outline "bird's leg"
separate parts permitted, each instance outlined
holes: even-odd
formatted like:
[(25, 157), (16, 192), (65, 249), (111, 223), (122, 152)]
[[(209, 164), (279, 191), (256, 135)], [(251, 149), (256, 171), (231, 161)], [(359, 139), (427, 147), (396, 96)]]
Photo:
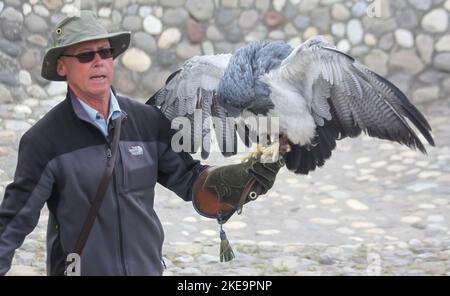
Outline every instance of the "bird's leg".
[(278, 141), (275, 142), (268, 147), (264, 149), (260, 159), (264, 162), (264, 161), (268, 162), (269, 161), (276, 162), (288, 152), (291, 150), (291, 149), (287, 136), (283, 134), (279, 137)]
[(256, 147), (255, 151), (251, 152), (249, 155), (245, 156), (242, 160), (242, 162), (246, 162), (254, 158), (257, 159), (262, 155), (264, 148), (259, 144), (257, 144)]
[(258, 144), (255, 152), (253, 152), (243, 159), (243, 162), (249, 160), (253, 158), (259, 159), (263, 162), (275, 162), (286, 153), (290, 151), (291, 149), (288, 139), (284, 134), (279, 139), (279, 140), (273, 143), (267, 147), (263, 147)]

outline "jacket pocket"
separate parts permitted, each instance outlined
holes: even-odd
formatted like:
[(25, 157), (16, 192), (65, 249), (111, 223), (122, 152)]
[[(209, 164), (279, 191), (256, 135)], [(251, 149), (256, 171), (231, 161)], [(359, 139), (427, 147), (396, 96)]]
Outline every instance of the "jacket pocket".
[(155, 186), (157, 175), (156, 149), (152, 149), (152, 145), (147, 143), (137, 142), (120, 142), (121, 167), (122, 171), (123, 187), (124, 191), (128, 192), (141, 191)]

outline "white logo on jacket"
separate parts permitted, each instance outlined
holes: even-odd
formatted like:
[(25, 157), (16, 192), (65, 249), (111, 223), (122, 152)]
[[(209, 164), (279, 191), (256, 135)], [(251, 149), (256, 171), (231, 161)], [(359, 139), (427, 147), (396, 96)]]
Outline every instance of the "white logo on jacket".
[(138, 146), (130, 146), (132, 147), (128, 149), (131, 154), (131, 155), (136, 156), (144, 155), (143, 154), (143, 148), (141, 146), (137, 145)]

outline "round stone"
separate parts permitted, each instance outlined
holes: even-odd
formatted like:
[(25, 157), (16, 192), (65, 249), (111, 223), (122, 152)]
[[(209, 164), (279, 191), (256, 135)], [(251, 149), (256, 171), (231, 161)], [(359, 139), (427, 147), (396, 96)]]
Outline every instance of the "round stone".
[(433, 64), (436, 69), (441, 70), (448, 72), (450, 72), (450, 53), (439, 53), (434, 57)]
[(273, 6), (276, 11), (281, 12), (285, 6), (286, 4), (286, 0), (274, 0), (273, 2)]
[(397, 43), (398, 44), (403, 47), (410, 48), (412, 48), (414, 45), (414, 38), (412, 32), (408, 30), (402, 29), (397, 29), (395, 32), (395, 39)]
[(362, 42), (364, 32), (362, 26), (361, 21), (358, 19), (353, 19), (348, 22), (347, 27), (347, 37), (349, 41), (353, 44), (358, 44)]
[(30, 107), (25, 105), (16, 105), (13, 109), (13, 117), (17, 119), (24, 119), (28, 117), (28, 116), (32, 114), (32, 111)]
[(122, 25), (123, 29), (130, 31), (137, 31), (141, 29), (141, 18), (137, 16), (133, 15), (128, 15), (126, 16), (125, 16), (122, 22)]
[(364, 35), (364, 43), (369, 46), (375, 46), (377, 43), (377, 39), (375, 35), (370, 33), (368, 33)]
[(159, 19), (152, 15), (150, 15), (146, 17), (143, 22), (143, 27), (146, 32), (153, 35), (157, 35), (161, 33), (162, 31), (162, 23)]
[(57, 9), (61, 7), (63, 3), (62, 4), (62, 0), (43, 0), (44, 5), (48, 8), (48, 9), (53, 10)]
[(439, 97), (439, 87), (437, 86), (428, 86), (430, 87), (426, 87), (418, 89), (413, 92), (412, 98), (414, 102), (419, 103), (423, 103), (433, 101), (438, 99)]
[(434, 40), (430, 35), (420, 34), (416, 36), (416, 43), (418, 51), (421, 57), (426, 63), (430, 63), (432, 60), (433, 53), (434, 49)]
[[(152, 93), (158, 90), (165, 85), (165, 82), (167, 78), (172, 73), (168, 71), (161, 69), (157, 69), (153, 68), (150, 72), (150, 73), (145, 75), (142, 80), (147, 82), (143, 84), (144, 91), (145, 89), (148, 93)], [(201, 217), (201, 219), (203, 218), (205, 217)]]
[(179, 30), (176, 28), (169, 28), (165, 30), (164, 30), (160, 37), (158, 41), (158, 47), (161, 48), (169, 48), (173, 45), (179, 42), (181, 38), (181, 34)]
[(352, 228), (358, 228), (356, 229), (363, 228), (376, 228), (376, 225), (374, 223), (368, 222), (358, 221), (354, 221), (356, 222), (352, 222), (351, 225)]
[(256, 24), (259, 16), (257, 11), (255, 10), (247, 10), (242, 12), (239, 18), (239, 26), (245, 29), (253, 28)]
[(425, 11), (429, 10), (432, 4), (432, 0), (408, 0), (409, 3), (417, 9), (420, 10)]
[(423, 172), (419, 173), (418, 177), (421, 178), (433, 178), (438, 177), (442, 175), (442, 173), (438, 171), (421, 171)]
[(40, 54), (39, 50), (35, 49), (31, 48), (33, 49), (27, 49), (22, 55), (20, 59), (20, 64), (23, 69), (30, 71), (40, 62), (41, 52)]
[(215, 26), (209, 26), (206, 31), (207, 38), (212, 41), (217, 41), (225, 39), (221, 31)]
[(267, 35), (267, 31), (268, 31), (266, 27), (261, 25), (257, 27), (253, 30), (247, 35), (245, 37), (245, 41), (247, 42), (251, 42), (265, 39)]
[(336, 200), (331, 198), (327, 198), (325, 199), (321, 199), (320, 202), (321, 204), (326, 205), (331, 205), (336, 203)]
[(293, 22), (294, 26), (299, 29), (304, 29), (308, 27), (310, 25), (311, 21), (310, 17), (309, 16), (299, 15), (297, 16), (296, 16)]
[(364, 210), (368, 210), (369, 208), (368, 206), (357, 200), (353, 199), (350, 199), (346, 201), (347, 206), (354, 210), (358, 210), (359, 211)]
[(427, 217), (427, 221), (432, 222), (443, 222), (445, 220), (444, 216), (440, 215), (431, 215)]
[(227, 230), (232, 230), (243, 229), (247, 227), (247, 224), (245, 222), (239, 221), (231, 221), (224, 224), (224, 228)]
[(0, 39), (0, 51), (2, 51), (12, 57), (16, 57), (20, 54), (22, 49), (20, 46), (13, 42), (9, 41), (5, 39)]
[(349, 228), (344, 227), (340, 227), (336, 229), (337, 232), (345, 235), (352, 235), (356, 232), (355, 231)]
[(13, 97), (9, 89), (2, 84), (0, 82), (0, 103), (8, 103), (13, 102)]
[(203, 230), (202, 229), (201, 234), (208, 236), (213, 236), (217, 235), (217, 231), (211, 230), (210, 230), (206, 229), (208, 230)]
[[(374, 49), (367, 54), (364, 59), (366, 65), (371, 69), (380, 75), (386, 75), (388, 72), (388, 62), (389, 58), (388, 54), (383, 51), (379, 49)], [(371, 166), (374, 167), (372, 162)]]
[(188, 13), (184, 9), (180, 8), (175, 8), (177, 9), (168, 9), (164, 11), (163, 18), (162, 17), (164, 24), (165, 24), (169, 26), (176, 26), (184, 24), (189, 17)]
[(140, 31), (133, 34), (132, 35), (132, 44), (136, 47), (141, 49), (150, 54), (155, 53), (157, 49), (157, 47), (155, 39), (150, 35), (145, 32)]
[(383, 229), (379, 228), (369, 228), (371, 229), (366, 229), (365, 232), (371, 234), (377, 235), (381, 235), (385, 234), (385, 231)]
[(201, 43), (203, 40), (205, 36), (205, 32), (201, 24), (198, 23), (190, 20), (186, 23), (186, 25), (185, 29), (187, 38), (193, 43)]
[(29, 123), (21, 120), (6, 120), (5, 123), (5, 127), (7, 130), (18, 131), (24, 131), (28, 130), (31, 126)]
[(398, 10), (396, 19), (398, 22), (399, 27), (412, 30), (418, 26), (419, 21), (415, 10), (411, 9), (408, 9), (404, 10)]
[(8, 7), (0, 14), (0, 27), (4, 37), (9, 40), (13, 41), (20, 40), (22, 36), (23, 18), (22, 14), (12, 7)]
[(422, 25), (423, 29), (429, 32), (434, 33), (439, 33), (444, 32), (447, 30), (449, 23), (449, 18), (448, 13), (443, 9), (439, 8), (431, 11), (424, 16), (422, 20)]
[(402, 217), (400, 221), (403, 223), (410, 224), (418, 223), (418, 222), (422, 221), (422, 218), (421, 218), (417, 216), (405, 216), (403, 217)]
[(286, 229), (293, 230), (299, 229), (301, 227), (301, 223), (299, 221), (291, 219), (286, 219), (282, 221)]
[(146, 17), (152, 13), (152, 7), (144, 5), (139, 8), (139, 12), (138, 13), (141, 18), (145, 18)]
[(361, 2), (358, 2), (353, 5), (352, 6), (352, 16), (356, 17), (358, 18), (364, 16), (362, 15), (366, 15), (368, 9), (368, 5), (363, 1), (359, 1)]
[(303, 35), (303, 39), (306, 40), (319, 34), (318, 29), (315, 27), (309, 27), (304, 31)]
[(194, 217), (190, 216), (191, 217), (186, 217), (182, 220), (186, 222), (194, 223), (198, 222), (198, 219)]
[(177, 56), (184, 60), (186, 60), (194, 56), (197, 56), (201, 54), (201, 49), (199, 45), (189, 44), (191, 43), (186, 42), (182, 42), (176, 46), (176, 52)]
[(26, 86), (30, 86), (32, 82), (31, 76), (29, 72), (25, 70), (20, 70), (19, 75), (19, 81), (22, 85)]
[(450, 35), (445, 35), (441, 37), (435, 45), (436, 51), (440, 52), (445, 51), (450, 51)]
[(151, 64), (151, 58), (143, 51), (137, 48), (133, 47), (134, 48), (129, 48), (124, 54), (122, 58), (122, 63), (129, 69), (133, 71), (140, 72), (144, 72), (148, 70), (150, 68)]
[(26, 40), (32, 44), (45, 48), (48, 46), (48, 39), (45, 38), (41, 35), (37, 34), (32, 34), (34, 35), (29, 35)]
[(67, 91), (67, 85), (65, 82), (59, 81), (51, 81), (47, 88), (47, 92), (50, 97), (51, 95), (51, 97), (65, 94)]
[(280, 26), (284, 21), (283, 15), (275, 11), (268, 11), (264, 16), (263, 20), (264, 24), (270, 28), (274, 28)]
[(114, 77), (114, 84), (117, 89), (118, 90), (122, 93), (128, 94), (132, 94), (134, 92), (136, 87), (131, 74), (130, 71), (124, 68), (119, 68), (121, 69), (117, 69), (116, 75)]
[(186, 4), (186, 8), (195, 20), (201, 21), (205, 21), (210, 19), (213, 15), (214, 11), (214, 4), (212, 0), (187, 0)]
[(35, 5), (33, 8), (35, 13), (40, 16), (44, 17), (48, 17), (50, 14), (50, 13), (46, 7), (42, 5)]
[(268, 229), (266, 230), (260, 230), (256, 231), (256, 234), (259, 235), (270, 235), (268, 236), (278, 234), (280, 231), (276, 229)]
[(213, 55), (214, 53), (214, 48), (213, 44), (209, 41), (206, 41), (202, 43), (202, 51), (204, 55)]
[(391, 54), (390, 63), (391, 67), (398, 68), (404, 70), (408, 73), (413, 74), (417, 74), (423, 70), (424, 66), (423, 62), (418, 58), (414, 50), (401, 50)]
[(29, 31), (33, 33), (47, 32), (48, 31), (48, 27), (47, 23), (43, 17), (33, 14), (29, 14), (25, 19), (25, 23)]
[(338, 221), (334, 219), (322, 218), (316, 217), (318, 218), (311, 218), (309, 221), (312, 223), (322, 225), (328, 226), (337, 225), (339, 223)]
[(343, 23), (333, 23), (331, 27), (332, 34), (338, 37), (342, 37), (345, 36), (346, 32), (346, 25)]
[(349, 19), (351, 14), (347, 7), (343, 4), (341, 3), (337, 3), (333, 5), (331, 11), (332, 18), (338, 21), (345, 21)]

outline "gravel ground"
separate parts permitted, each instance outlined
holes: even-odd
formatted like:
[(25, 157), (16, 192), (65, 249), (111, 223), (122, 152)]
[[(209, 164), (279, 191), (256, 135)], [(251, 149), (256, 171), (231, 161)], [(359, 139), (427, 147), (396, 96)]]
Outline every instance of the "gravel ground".
[[(225, 226), (230, 242), (235, 251), (236, 258), (232, 262), (219, 263), (219, 253), (218, 225), (214, 220), (203, 218), (196, 213), (192, 206), (161, 186), (157, 186), (155, 206), (165, 229), (166, 235), (163, 252), (167, 268), (164, 275), (450, 275), (450, 119), (445, 111), (450, 109), (446, 101), (419, 107), (431, 122), (437, 146), (428, 148), (428, 156), (396, 144), (366, 137), (340, 141), (330, 160), (321, 168), (307, 176), (296, 175), (283, 169), (279, 175), (273, 189), (245, 207), (242, 215), (234, 215)], [(0, 199), (3, 194), (5, 186), (11, 181), (17, 159), (17, 146), (20, 135), (59, 100), (54, 99), (46, 101), (27, 100), (21, 105), (0, 105)], [(9, 275), (45, 275), (45, 238), (48, 210), (44, 208), (38, 225), (17, 251)], [(239, 161), (243, 154), (228, 160), (212, 158), (208, 164), (223, 164)]]

